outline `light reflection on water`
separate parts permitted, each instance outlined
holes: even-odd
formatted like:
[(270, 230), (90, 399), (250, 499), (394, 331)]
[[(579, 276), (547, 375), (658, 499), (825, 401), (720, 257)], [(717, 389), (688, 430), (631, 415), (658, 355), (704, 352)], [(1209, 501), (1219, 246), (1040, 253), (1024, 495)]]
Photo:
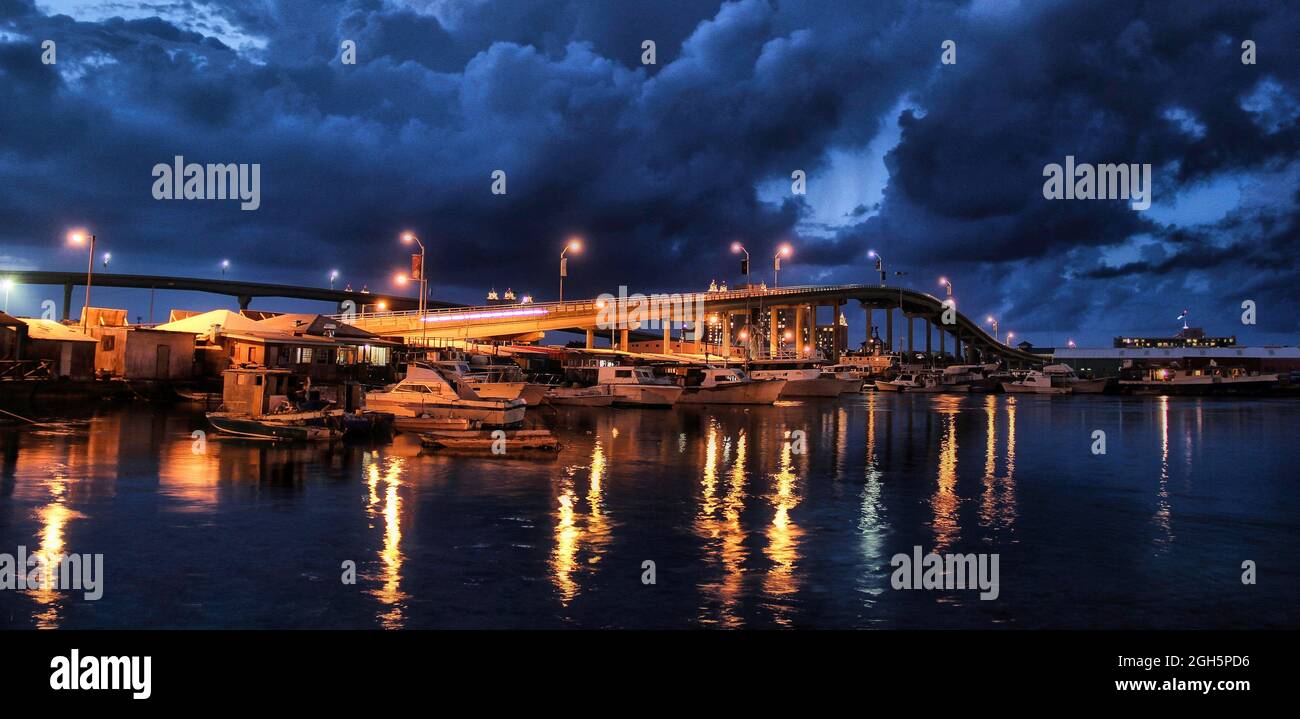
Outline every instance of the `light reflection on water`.
[[(94, 606), (58, 589), (0, 593), (0, 619), (14, 626), (373, 626), (387, 628), (443, 626), (1123, 626), (1112, 610), (1117, 601), (1142, 616), (1133, 626), (1287, 626), (1289, 597), (1300, 583), (1293, 562), (1271, 567), (1277, 580), (1247, 596), (1215, 594), (1200, 578), (1210, 565), (1293, 558), (1297, 550), (1295, 447), (1288, 434), (1300, 415), (1297, 402), (1236, 403), (1174, 398), (1071, 398), (869, 394), (756, 408), (682, 408), (658, 411), (562, 410), (547, 415), (565, 445), (558, 456), (489, 458), (424, 453), (410, 437), (382, 446), (274, 445), (192, 437), (202, 416), (143, 407), (100, 410), (86, 420), (40, 431), (0, 429), (0, 551), (105, 553), (105, 598)], [(889, 558), (916, 545), (930, 551), (1001, 552), (1003, 592), (999, 602), (983, 604), (969, 595), (892, 591)], [(337, 583), (339, 560), (358, 558), (357, 586)], [(1108, 432), (1108, 455), (1091, 455), (1091, 431)], [(656, 584), (641, 584), (643, 560), (657, 564)], [(804, 430), (808, 451), (800, 454), (787, 431)], [(250, 555), (264, 571), (240, 574)]]

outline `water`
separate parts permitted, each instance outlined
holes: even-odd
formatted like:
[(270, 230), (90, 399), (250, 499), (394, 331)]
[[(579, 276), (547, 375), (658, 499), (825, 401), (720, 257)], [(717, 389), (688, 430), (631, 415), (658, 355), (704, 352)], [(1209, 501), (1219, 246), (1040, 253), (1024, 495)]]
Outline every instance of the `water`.
[[(0, 430), (0, 552), (103, 553), (104, 598), (86, 602), (79, 592), (0, 590), (0, 627), (1291, 627), (1300, 590), (1298, 401), (1172, 398), (865, 395), (764, 407), (655, 410), (541, 409), (566, 443), (561, 452), (529, 460), (425, 453), (410, 435), (387, 445), (294, 446), (214, 439), (198, 445), (191, 432), (206, 428), (200, 412), (138, 405), (103, 408), (55, 427)], [(893, 590), (891, 558), (916, 546), (940, 552), (997, 553), (1000, 597), (981, 602), (976, 591)], [(1256, 562), (1257, 584), (1241, 583), (1244, 560)], [(1096, 429), (1106, 432), (1107, 454), (1092, 454)], [(356, 584), (342, 583), (344, 560), (356, 562)], [(643, 561), (654, 561), (655, 584), (642, 584)]]

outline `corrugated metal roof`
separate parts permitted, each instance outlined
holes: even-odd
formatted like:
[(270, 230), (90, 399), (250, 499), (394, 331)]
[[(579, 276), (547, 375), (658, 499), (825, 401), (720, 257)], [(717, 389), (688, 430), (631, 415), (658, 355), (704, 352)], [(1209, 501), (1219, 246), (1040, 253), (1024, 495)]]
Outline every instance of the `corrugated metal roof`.
[(96, 343), (98, 340), (53, 320), (26, 318), (15, 318), (28, 325), (28, 336), (32, 339), (58, 341), (68, 341)]

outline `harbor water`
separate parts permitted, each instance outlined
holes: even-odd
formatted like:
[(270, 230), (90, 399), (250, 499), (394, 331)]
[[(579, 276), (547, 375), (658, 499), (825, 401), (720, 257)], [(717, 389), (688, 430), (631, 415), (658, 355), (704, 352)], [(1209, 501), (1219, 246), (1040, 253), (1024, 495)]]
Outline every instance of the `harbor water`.
[[(59, 412), (46, 426), (0, 426), (0, 553), (103, 554), (102, 598), (89, 602), (80, 591), (0, 589), (0, 625), (10, 628), (561, 628), (823, 627), (828, 628), (1296, 628), (1299, 590), (1300, 402), (1290, 399), (865, 394), (760, 407), (679, 407), (662, 410), (530, 408), (531, 418), (554, 428), (564, 446), (555, 453), (455, 454), (425, 449), (409, 434), (384, 444), (289, 444), (224, 439), (211, 432), (198, 408), (133, 403)], [(985, 600), (973, 589), (894, 589), (891, 559), (921, 552), (991, 554), (998, 559), (998, 597)]]

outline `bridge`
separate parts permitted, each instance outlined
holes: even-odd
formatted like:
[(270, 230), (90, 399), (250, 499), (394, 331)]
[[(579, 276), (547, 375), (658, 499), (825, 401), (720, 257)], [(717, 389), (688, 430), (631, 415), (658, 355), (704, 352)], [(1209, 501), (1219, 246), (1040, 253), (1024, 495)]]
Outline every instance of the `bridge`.
[[(223, 279), (190, 278), (102, 273), (95, 272), (91, 281), (93, 287), (111, 287), (161, 290), (195, 291), (236, 297), (242, 310), (247, 308), (254, 297), (274, 297), (335, 302), (342, 310), (345, 302), (352, 301), (357, 308), (382, 303), (393, 310), (415, 310), (418, 306), (418, 298), (404, 297), (391, 294), (304, 287)], [(62, 313), (64, 320), (68, 320), (74, 287), (85, 285), (86, 272), (16, 271), (2, 271), (3, 276), (21, 284), (63, 286), (64, 298)], [(427, 305), (436, 308), (447, 308), (461, 306), (454, 303), (431, 301)]]
[[(733, 356), (733, 342), (756, 339), (761, 332), (755, 328), (733, 338), (731, 317), (750, 317), (741, 327), (755, 326), (755, 318), (766, 318), (770, 327), (778, 326), (778, 315), (793, 319), (793, 336), (817, 336), (817, 307), (832, 306), (837, 348), (841, 343), (838, 333), (848, 330), (837, 321), (846, 304), (855, 300), (865, 314), (868, 339), (872, 336), (876, 312), (883, 312), (882, 339), (888, 347), (894, 347), (895, 311), (905, 325), (907, 352), (945, 353), (949, 336), (952, 340), (952, 356), (972, 362), (1003, 360), (1010, 365), (1040, 365), (1044, 358), (997, 341), (976, 322), (954, 310), (944, 324), (946, 305), (936, 296), (905, 288), (856, 284), (699, 292), (665, 295), (614, 297), (562, 302), (429, 309), (422, 318), (418, 311), (393, 311), (338, 315), (338, 319), (382, 336), (400, 338), (411, 344), (470, 339), (537, 340), (547, 331), (585, 331), (587, 347), (593, 347), (596, 332), (611, 332), (618, 349), (629, 350), (631, 333), (657, 328), (662, 331), (662, 352), (669, 353), (673, 325), (720, 322), (724, 330), (714, 353)], [(767, 352), (772, 357), (785, 350), (778, 332), (766, 332)], [(917, 343), (917, 319), (923, 328), (922, 343)]]

